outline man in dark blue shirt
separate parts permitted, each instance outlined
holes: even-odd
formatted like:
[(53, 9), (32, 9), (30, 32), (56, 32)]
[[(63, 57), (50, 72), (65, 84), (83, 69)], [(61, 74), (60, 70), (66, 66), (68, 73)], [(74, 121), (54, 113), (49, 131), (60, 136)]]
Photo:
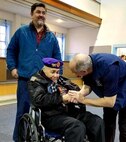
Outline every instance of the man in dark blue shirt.
[[(116, 125), (116, 117), (119, 112), (119, 122), (120, 138), (120, 142), (125, 142), (126, 140), (126, 63), (118, 57), (116, 55), (103, 53), (98, 53), (100, 54), (90, 54), (92, 55), (79, 54), (75, 55), (69, 64), (71, 69), (77, 76), (82, 78), (84, 82), (84, 84), (80, 92), (72, 91), (70, 91), (69, 94), (72, 97), (70, 101), (73, 102), (79, 102), (88, 105), (99, 107), (103, 107), (104, 113), (103, 117), (104, 119), (105, 124), (106, 142), (114, 142)], [(94, 98), (96, 99), (90, 98), (85, 97), (90, 94), (91, 90), (92, 91), (100, 98)]]

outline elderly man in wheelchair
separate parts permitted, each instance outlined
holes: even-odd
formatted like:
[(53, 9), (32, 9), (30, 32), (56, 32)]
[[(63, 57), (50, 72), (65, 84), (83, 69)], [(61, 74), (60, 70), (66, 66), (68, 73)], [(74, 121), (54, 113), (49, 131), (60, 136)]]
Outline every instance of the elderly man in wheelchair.
[[(70, 142), (88, 142), (86, 141), (93, 142), (105, 142), (104, 131), (104, 125), (102, 119), (98, 116), (86, 111), (86, 109), (85, 105), (70, 103), (69, 104), (70, 97), (68, 93), (69, 90), (80, 90), (80, 89), (77, 85), (73, 83), (68, 79), (64, 77), (59, 75), (60, 68), (63, 64), (63, 62), (53, 58), (44, 58), (43, 60), (44, 66), (41, 71), (38, 72), (34, 75), (33, 75), (28, 83), (29, 93), (30, 91), (31, 105), (31, 110), (29, 114), (25, 114), (21, 119), (19, 125), (19, 142), (41, 142), (54, 141), (60, 139), (61, 141)], [(88, 138), (88, 140), (86, 140), (86, 135)], [(53, 137), (54, 139), (51, 138)]]

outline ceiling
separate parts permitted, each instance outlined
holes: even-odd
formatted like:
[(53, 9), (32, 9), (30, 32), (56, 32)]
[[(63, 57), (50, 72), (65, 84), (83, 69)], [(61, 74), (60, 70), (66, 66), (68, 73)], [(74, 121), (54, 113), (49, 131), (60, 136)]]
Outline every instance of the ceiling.
[[(30, 18), (30, 7), (32, 3), (33, 0), (30, 0), (30, 2), (25, 4), (25, 0), (1, 0), (0, 9), (1, 10), (7, 11), (10, 12), (19, 14)], [(47, 18), (46, 22), (50, 24), (57, 25), (61, 27), (68, 28), (72, 28), (86, 25), (86, 24), (75, 19), (73, 19), (69, 17), (63, 16), (65, 15), (58, 14), (52, 11), (48, 11), (47, 14)], [(60, 19), (58, 18), (62, 19), (62, 23), (59, 23), (55, 21), (58, 19)]]

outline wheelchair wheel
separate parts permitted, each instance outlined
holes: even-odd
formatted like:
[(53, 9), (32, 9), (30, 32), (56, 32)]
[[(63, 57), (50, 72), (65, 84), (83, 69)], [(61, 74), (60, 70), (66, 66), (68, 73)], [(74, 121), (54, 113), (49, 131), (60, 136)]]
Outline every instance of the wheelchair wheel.
[(39, 142), (38, 138), (38, 134), (36, 126), (33, 119), (30, 114), (26, 113), (27, 114), (24, 114), (19, 123), (18, 134), (18, 141), (21, 142)]

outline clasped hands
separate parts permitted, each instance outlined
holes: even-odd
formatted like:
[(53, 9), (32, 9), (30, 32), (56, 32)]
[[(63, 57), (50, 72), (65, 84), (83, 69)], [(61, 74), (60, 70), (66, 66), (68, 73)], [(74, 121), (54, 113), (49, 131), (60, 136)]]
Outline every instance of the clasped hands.
[(79, 103), (83, 102), (84, 98), (84, 95), (79, 91), (70, 90), (69, 92), (68, 90), (68, 93), (64, 95), (63, 94), (63, 99), (64, 103), (70, 103), (68, 102), (75, 103)]

